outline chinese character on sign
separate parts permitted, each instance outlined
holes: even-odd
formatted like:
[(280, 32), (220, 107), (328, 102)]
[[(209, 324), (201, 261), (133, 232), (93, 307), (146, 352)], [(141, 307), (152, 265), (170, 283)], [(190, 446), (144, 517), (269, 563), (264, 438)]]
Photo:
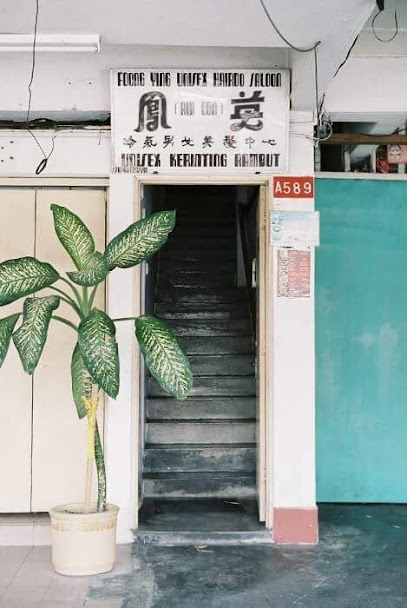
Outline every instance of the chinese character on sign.
[(137, 142), (136, 141), (131, 134), (129, 137), (123, 139), (123, 144), (129, 147), (129, 149), (133, 147)]
[(234, 106), (234, 111), (230, 116), (231, 119), (238, 119), (240, 122), (233, 123), (230, 127), (232, 131), (239, 131), (244, 128), (257, 131), (263, 127), (263, 121), (260, 119), (263, 118), (263, 112), (260, 111), (260, 103), (264, 102), (265, 97), (261, 96), (261, 91), (254, 91), (252, 97), (245, 98), (245, 93), (241, 91), (238, 99), (232, 99), (231, 102)]
[(174, 136), (166, 135), (164, 136), (163, 145), (164, 149), (171, 145), (173, 148), (174, 144)]
[(138, 127), (134, 130), (137, 132), (141, 132), (145, 128), (149, 131), (155, 131), (160, 126), (167, 129), (171, 128), (167, 122), (167, 104), (165, 96), (159, 92), (150, 92), (142, 95), (139, 102), (139, 122)]
[(224, 135), (223, 144), (225, 148), (236, 148), (236, 144), (237, 144), (235, 136)]
[(185, 135), (181, 142), (183, 147), (188, 146), (193, 147), (194, 145), (194, 144), (191, 137), (187, 137)]
[(277, 141), (276, 143), (275, 139), (270, 139), (266, 140), (262, 140), (263, 145), (264, 144), (267, 144), (273, 146), (277, 145)]
[(245, 141), (246, 145), (251, 149), (253, 144), (255, 143), (255, 139), (250, 136), (251, 137), (246, 138)]
[(146, 136), (145, 139), (143, 146), (143, 148), (149, 148), (157, 146), (157, 143), (154, 142), (154, 137), (152, 136)]
[(202, 146), (202, 148), (207, 148), (207, 147), (211, 148), (212, 147), (214, 143), (214, 139), (213, 136), (204, 136)]

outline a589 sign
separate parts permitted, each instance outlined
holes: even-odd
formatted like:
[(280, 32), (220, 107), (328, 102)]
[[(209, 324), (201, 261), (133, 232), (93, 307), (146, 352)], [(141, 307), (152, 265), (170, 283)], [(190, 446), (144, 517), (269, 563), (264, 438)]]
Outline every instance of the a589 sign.
[(273, 194), (274, 198), (282, 199), (283, 198), (314, 198), (314, 178), (311, 176), (302, 176), (298, 177), (290, 176), (278, 176), (274, 178), (273, 185)]

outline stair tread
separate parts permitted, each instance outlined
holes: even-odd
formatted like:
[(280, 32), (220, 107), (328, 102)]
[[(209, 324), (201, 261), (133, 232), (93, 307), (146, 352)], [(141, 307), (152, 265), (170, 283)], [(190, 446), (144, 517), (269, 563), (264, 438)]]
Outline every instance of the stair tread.
[(242, 477), (249, 478), (253, 477), (253, 472), (235, 472), (231, 471), (221, 472), (211, 472), (181, 472), (165, 473), (161, 472), (153, 473), (149, 473), (148, 476), (149, 479), (163, 479), (167, 480), (171, 478), (180, 480), (185, 479), (187, 480), (195, 477), (200, 478), (205, 478), (209, 480), (213, 479), (232, 478), (238, 478)]
[[(178, 451), (183, 449), (194, 450), (200, 450), (202, 451), (210, 449), (214, 449), (219, 450), (219, 444), (213, 443), (184, 444), (180, 443), (176, 444), (171, 443), (169, 444), (151, 444), (145, 443), (145, 450), (171, 450)], [(256, 449), (256, 443), (240, 443), (232, 444), (223, 445), (221, 449), (228, 450), (241, 450)]]

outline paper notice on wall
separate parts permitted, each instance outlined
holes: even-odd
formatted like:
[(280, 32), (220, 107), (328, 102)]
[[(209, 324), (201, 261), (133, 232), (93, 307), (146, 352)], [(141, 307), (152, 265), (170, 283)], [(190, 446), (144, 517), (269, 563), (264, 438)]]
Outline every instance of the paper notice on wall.
[(298, 247), (319, 246), (319, 212), (311, 211), (301, 211), (273, 210), (271, 213), (271, 244), (287, 247)]
[(278, 249), (277, 297), (282, 298), (310, 298), (311, 261), (311, 255), (310, 251), (301, 251), (293, 249)]

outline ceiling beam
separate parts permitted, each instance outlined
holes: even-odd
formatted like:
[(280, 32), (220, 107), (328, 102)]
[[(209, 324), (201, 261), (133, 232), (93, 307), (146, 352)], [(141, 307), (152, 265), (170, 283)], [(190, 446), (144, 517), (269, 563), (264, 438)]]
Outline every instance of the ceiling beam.
[(407, 134), (402, 134), (385, 135), (381, 134), (373, 134), (341, 133), (333, 133), (329, 139), (319, 142), (323, 145), (379, 145), (407, 145)]

